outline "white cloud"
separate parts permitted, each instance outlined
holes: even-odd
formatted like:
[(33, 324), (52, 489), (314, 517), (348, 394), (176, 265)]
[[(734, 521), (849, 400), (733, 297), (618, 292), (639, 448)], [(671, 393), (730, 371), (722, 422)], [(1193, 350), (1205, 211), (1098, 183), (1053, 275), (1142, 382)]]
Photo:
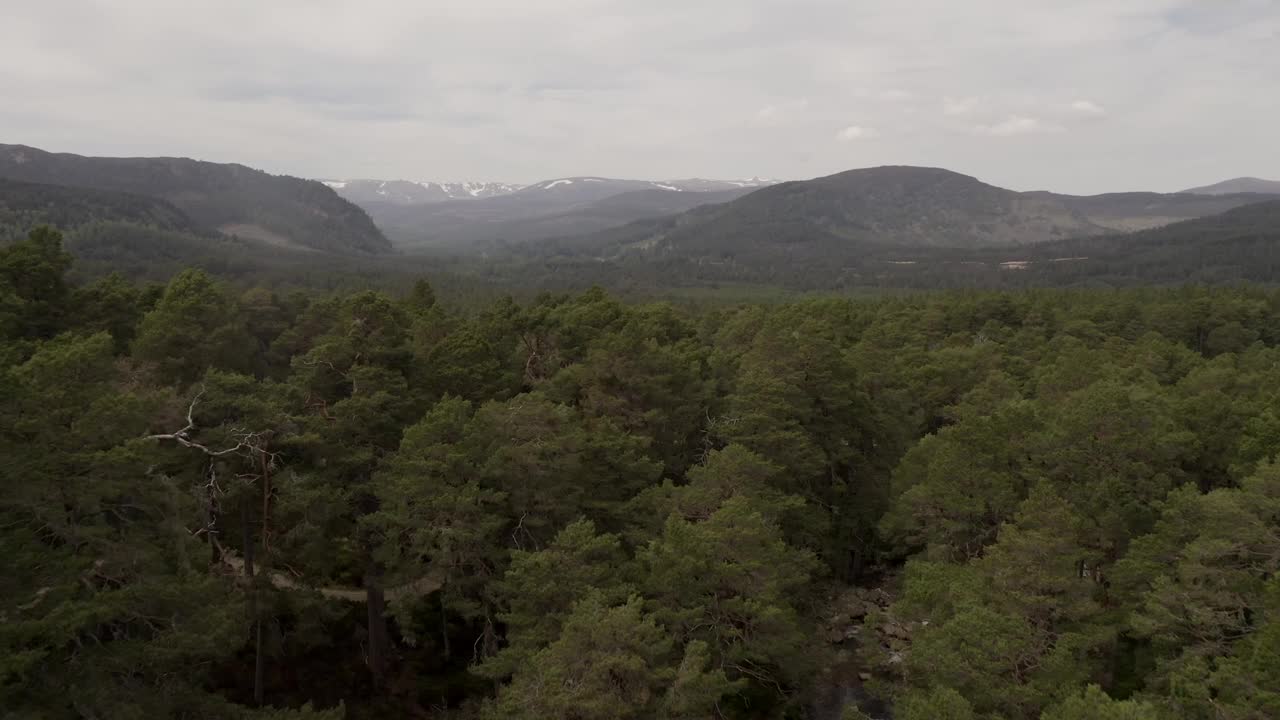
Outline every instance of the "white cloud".
[(972, 97), (965, 97), (961, 98), (949, 97), (944, 97), (943, 102), (942, 111), (944, 115), (952, 117), (968, 115), (976, 111), (979, 107), (979, 99)]
[(779, 114), (779, 108), (775, 105), (767, 105), (756, 112), (756, 119), (763, 122), (769, 122), (774, 120)]
[(852, 125), (842, 129), (837, 133), (836, 138), (843, 142), (847, 142), (878, 137), (878, 133), (874, 128)]
[(1023, 115), (1011, 115), (997, 123), (977, 125), (973, 128), (976, 133), (995, 137), (1005, 137), (1062, 131), (1061, 127), (1047, 123), (1037, 118)]
[(896, 103), (900, 103), (911, 102), (916, 98), (916, 94), (908, 90), (897, 88), (891, 88), (879, 92), (879, 98), (887, 102)]
[(809, 106), (808, 100), (803, 98), (794, 100), (768, 104), (758, 110), (754, 115), (755, 124), (764, 127), (778, 127), (794, 122), (800, 118)]
[(1100, 117), (1107, 114), (1106, 110), (1098, 104), (1088, 100), (1076, 100), (1069, 105), (1069, 109), (1074, 113), (1084, 116), (1093, 117)]

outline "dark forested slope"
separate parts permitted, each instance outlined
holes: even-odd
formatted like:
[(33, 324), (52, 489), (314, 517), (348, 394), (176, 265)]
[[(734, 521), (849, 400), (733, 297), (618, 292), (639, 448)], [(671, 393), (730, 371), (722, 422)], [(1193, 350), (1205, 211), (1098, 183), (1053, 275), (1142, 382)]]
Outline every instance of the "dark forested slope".
[(1272, 200), (1274, 196), (1250, 192), (1212, 195), (1199, 195), (1184, 193), (1166, 194), (1146, 192), (1112, 193), (1089, 196), (1075, 196), (1036, 192), (1023, 195), (1049, 197), (1057, 200), (1067, 207), (1083, 215), (1096, 225), (1109, 230), (1125, 232), (1149, 229), (1189, 219), (1218, 214), (1240, 206)]
[(73, 228), (95, 222), (114, 221), (143, 225), (169, 230), (195, 230), (192, 221), (174, 205), (158, 198), (129, 193), (98, 190), (87, 188), (21, 182), (0, 178), (0, 238), (23, 234), (30, 228), (43, 224), (53, 225), (64, 228)]
[(29, 182), (122, 192), (164, 199), (183, 211), (200, 228), (281, 245), (292, 245), (334, 252), (375, 253), (389, 251), (392, 247), (362, 209), (343, 199), (322, 183), (285, 176), (276, 176), (238, 164), (220, 164), (181, 158), (123, 158), (87, 157), (64, 153), (52, 153), (21, 145), (0, 145), (0, 178)]
[[(1050, 196), (1046, 198), (1077, 213), (1091, 212), (1102, 223), (1145, 205), (1169, 218), (1175, 213), (1192, 214), (1228, 206), (1227, 212), (1123, 234), (1094, 225), (1090, 235), (1012, 246), (937, 247), (903, 244), (876, 232), (854, 238), (838, 236), (806, 211), (756, 217), (763, 207), (780, 204), (781, 198), (757, 202), (762, 192), (786, 195), (787, 185), (761, 191), (725, 205), (706, 207), (589, 236), (552, 240), (517, 249), (513, 267), (522, 268), (526, 277), (543, 272), (568, 276), (626, 278), (637, 284), (700, 286), (725, 282), (742, 282), (819, 290), (883, 287), (1006, 287), (1239, 281), (1280, 282), (1276, 256), (1280, 243), (1280, 203), (1265, 194), (1211, 198), (1206, 205), (1196, 196), (1105, 195), (1088, 198)], [(816, 202), (809, 192), (801, 192), (799, 204)]]

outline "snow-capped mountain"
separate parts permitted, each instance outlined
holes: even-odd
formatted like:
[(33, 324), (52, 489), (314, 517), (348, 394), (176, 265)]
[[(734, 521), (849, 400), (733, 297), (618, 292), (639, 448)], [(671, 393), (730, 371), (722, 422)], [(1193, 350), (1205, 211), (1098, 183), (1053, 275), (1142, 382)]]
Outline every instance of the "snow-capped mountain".
[(620, 179), (591, 176), (551, 178), (525, 186), (497, 183), (446, 183), (368, 180), (321, 180), (340, 195), (362, 207), (387, 236), (402, 245), (468, 246), (478, 242), (520, 242), (547, 237), (575, 235), (619, 226), (635, 220), (682, 212), (699, 205), (723, 203), (777, 182), (763, 179), (737, 180), (680, 179), (661, 181)]
[(559, 205), (589, 202), (624, 193), (645, 190), (663, 189), (668, 190), (679, 190), (674, 187), (652, 181), (616, 179), (590, 176), (551, 179), (539, 182), (521, 189), (514, 196), (526, 202), (553, 203)]
[(671, 192), (713, 192), (762, 187), (774, 184), (778, 181), (755, 178), (748, 180), (712, 180), (696, 178), (658, 181), (617, 179), (589, 176), (551, 179), (539, 182), (521, 189), (517, 194), (521, 196), (542, 195), (553, 195), (579, 202), (592, 201), (624, 193), (646, 190), (657, 190)]
[(454, 200), (481, 199), (506, 195), (521, 189), (521, 185), (493, 182), (419, 182), (400, 180), (385, 181), (381, 180), (358, 179), (354, 180), (320, 180), (340, 195), (353, 202), (381, 202), (412, 205), (444, 202)]
[(758, 188), (778, 184), (780, 180), (753, 177), (749, 179), (727, 180), (717, 180), (697, 178), (671, 180), (664, 183), (683, 191), (696, 192), (714, 192), (744, 188)]
[(605, 189), (621, 189), (628, 191), (643, 189), (655, 189), (686, 192), (711, 192), (741, 188), (765, 187), (781, 181), (759, 178), (752, 178), (748, 180), (715, 180), (696, 178), (655, 181), (624, 180), (589, 176), (547, 180), (522, 188), (526, 191), (551, 190), (558, 188), (567, 188), (574, 185)]
[(519, 193), (531, 200), (534, 194), (574, 202), (588, 202), (623, 193), (641, 190), (660, 190), (674, 192), (715, 192), (772, 185), (778, 181), (758, 178), (746, 180), (711, 180), (698, 178), (658, 181), (618, 179), (590, 176), (548, 179), (528, 186), (496, 182), (445, 182), (361, 179), (345, 180), (320, 180), (345, 198), (356, 203), (388, 203), (402, 205), (420, 205), (465, 200), (492, 198)]

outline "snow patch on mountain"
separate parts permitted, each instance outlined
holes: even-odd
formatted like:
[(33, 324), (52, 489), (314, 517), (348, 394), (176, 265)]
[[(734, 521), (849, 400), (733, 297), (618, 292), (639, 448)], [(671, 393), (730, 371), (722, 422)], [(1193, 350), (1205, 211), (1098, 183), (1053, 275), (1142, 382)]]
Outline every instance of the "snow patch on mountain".
[(354, 202), (371, 201), (410, 205), (487, 198), (513, 193), (524, 186), (514, 184), (476, 181), (459, 182), (411, 181), (395, 180), (391, 181), (368, 179), (350, 179), (346, 180), (320, 180), (326, 185), (332, 188), (345, 198)]
[(672, 192), (709, 192), (767, 186), (777, 181), (759, 178), (743, 180), (674, 179), (658, 181), (613, 179), (591, 176), (587, 177), (565, 177), (543, 181), (529, 186), (505, 183), (476, 181), (452, 182), (357, 179), (328, 179), (320, 181), (347, 199), (358, 204), (365, 201), (379, 204), (416, 205), (492, 198), (522, 191), (554, 191), (554, 197), (584, 201), (605, 196), (649, 188)]

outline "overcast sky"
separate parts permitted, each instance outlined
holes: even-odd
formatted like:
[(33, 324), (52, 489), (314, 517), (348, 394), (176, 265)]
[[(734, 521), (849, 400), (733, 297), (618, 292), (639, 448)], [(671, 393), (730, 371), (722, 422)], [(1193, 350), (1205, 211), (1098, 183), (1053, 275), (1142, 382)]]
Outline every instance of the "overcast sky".
[(882, 163), (945, 166), (1009, 188), (1091, 192), (1137, 189), (1173, 190), (1241, 175), (1280, 178), (1280, 0), (448, 0), (97, 0), (7, 0), (0, 21), (0, 141), (97, 155), (182, 155), (310, 177), (530, 182), (569, 174), (649, 178), (766, 176), (793, 180)]

